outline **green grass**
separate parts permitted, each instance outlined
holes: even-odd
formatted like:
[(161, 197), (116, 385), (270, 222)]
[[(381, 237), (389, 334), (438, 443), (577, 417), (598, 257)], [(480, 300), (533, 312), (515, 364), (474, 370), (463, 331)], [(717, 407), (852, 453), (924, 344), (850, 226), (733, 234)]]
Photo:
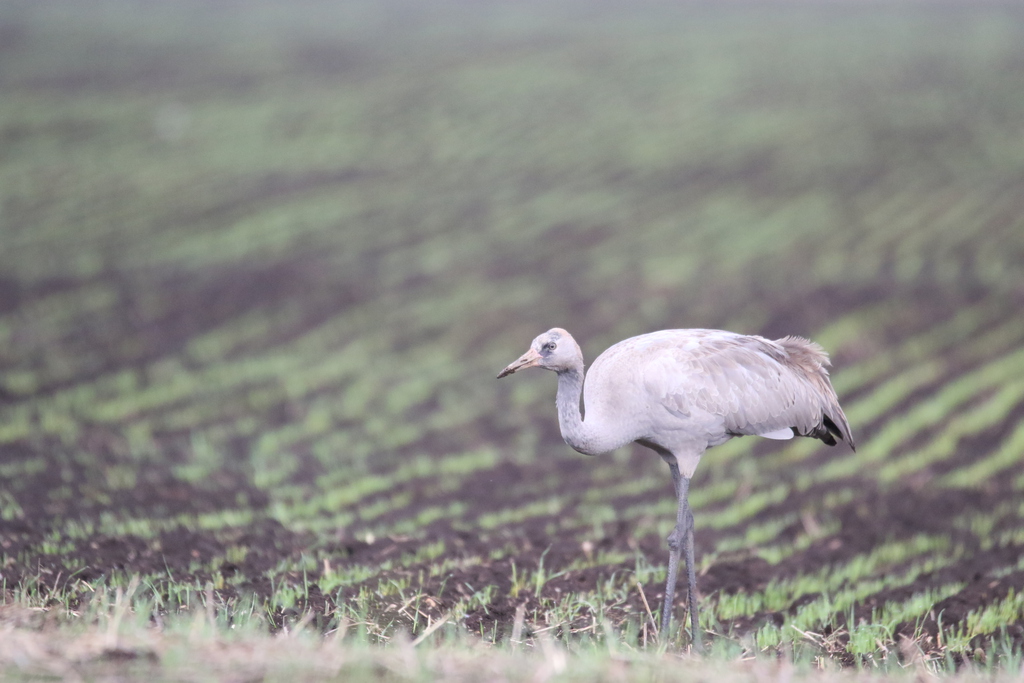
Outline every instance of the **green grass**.
[[(253, 670), (284, 678), (275, 658), (320, 672), (426, 679), (476, 662), (515, 677), (674, 677), (682, 635), (657, 649), (637, 583), (656, 612), (675, 505), (662, 462), (637, 448), (590, 460), (567, 449), (556, 434), (550, 376), (493, 379), (544, 328), (564, 325), (580, 339), (588, 359), (623, 337), (665, 327), (718, 327), (769, 335), (812, 336), (834, 356), (833, 378), (859, 443), (856, 454), (804, 440), (782, 444), (739, 439), (706, 454), (692, 488), (711, 663), (741, 680), (841, 665), (950, 671), (966, 659), (995, 677), (1019, 667), (1024, 517), (1021, 283), (1024, 276), (1024, 144), (1020, 135), (1024, 17), (1015, 6), (841, 5), (706, 6), (655, 2), (589, 9), (575, 3), (249, 3), (245, 10), (219, 3), (48, 0), (0, 7), (0, 551), (4, 607), (19, 638), (66, 645), (96, 641), (133, 619), (134, 652), (157, 651), (163, 670), (195, 673), (186, 652), (200, 642), (223, 643), (230, 657), (309, 616), (292, 659), (275, 645)], [(104, 674), (103, 646), (84, 645), (89, 671)], [(54, 655), (39, 671), (64, 677), (74, 658)], [(764, 652), (785, 663), (721, 664)], [(533, 653), (524, 668), (507, 671), (518, 647)], [(902, 623), (913, 631), (916, 657), (895, 632)], [(414, 649), (411, 642), (447, 615), (448, 621)], [(115, 598), (138, 577), (132, 602)]]
[[(524, 631), (534, 635), (525, 643), (512, 640), (496, 644), (458, 628), (452, 618), (425, 622), (422, 637), (412, 638), (404, 630), (393, 633), (381, 643), (373, 622), (362, 620), (358, 614), (341, 615), (320, 628), (309, 617), (297, 618), (273, 638), (266, 637), (266, 617), (254, 604), (218, 605), (211, 586), (179, 595), (192, 611), (182, 612), (149, 587), (134, 580), (99, 591), (62, 627), (16, 600), (6, 604), (0, 615), (8, 635), (0, 652), (0, 664), (9, 680), (34, 680), (78, 676), (89, 678), (118, 674), (163, 680), (211, 680), (241, 675), (269, 680), (322, 680), (326, 678), (356, 678), (379, 680), (427, 680), (472, 671), (472, 676), (506, 681), (535, 680), (538, 676), (560, 680), (695, 680), (754, 681), (783, 676), (796, 680), (830, 681), (863, 680), (811, 656), (797, 637), (783, 660), (751, 656), (751, 651), (719, 641), (710, 656), (702, 660), (659, 646), (631, 647), (605, 622), (597, 622), (570, 639), (557, 639), (524, 616)], [(944, 662), (919, 658), (903, 666), (894, 663), (894, 656), (880, 657), (874, 638), (883, 635), (876, 624), (861, 624), (850, 633), (850, 650), (873, 657), (863, 665), (873, 680), (914, 680), (941, 672)], [(1019, 654), (1001, 653), (986, 663), (967, 666), (946, 681), (1012, 681), (1021, 665)], [(768, 649), (780, 644), (778, 629), (766, 626), (749, 645)], [(878, 623), (897, 618), (909, 605), (887, 605)], [(1012, 596), (998, 610), (1020, 610), (1020, 601)], [(406, 600), (400, 611), (418, 609), (414, 600)], [(804, 632), (803, 641), (817, 639), (816, 634)]]

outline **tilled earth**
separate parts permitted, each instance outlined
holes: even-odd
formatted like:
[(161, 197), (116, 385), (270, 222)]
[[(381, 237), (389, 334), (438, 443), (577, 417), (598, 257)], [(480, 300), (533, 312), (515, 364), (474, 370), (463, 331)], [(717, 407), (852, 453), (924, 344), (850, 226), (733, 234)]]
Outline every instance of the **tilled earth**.
[[(540, 446), (552, 456), (533, 463), (500, 462), (467, 478), (459, 489), (438, 494), (433, 478), (411, 478), (387, 492), (406, 494), (407, 505), (381, 513), (379, 521), (415, 518), (443, 498), (456, 498), (466, 504), (460, 523), (440, 518), (421, 525), (413, 535), (357, 535), (342, 525), (325, 534), (287, 527), (273, 513), (271, 492), (253, 484), (246, 468), (247, 442), (239, 439), (234, 457), (201, 483), (185, 481), (174, 470), (177, 435), (156, 436), (167, 456), (146, 461), (144, 474), (130, 487), (113, 486), (97, 473), (130, 461), (122, 435), (111, 427), (85, 426), (74, 444), (30, 438), (3, 446), (5, 476), (7, 511), (0, 523), (4, 585), (46, 596), (70, 595), (72, 604), (84, 602), (95, 588), (115, 576), (146, 576), (157, 590), (181, 583), (213, 591), (222, 605), (269, 601), (283, 583), (303, 587), (293, 606), (269, 608), (274, 629), (311, 610), (323, 628), (367, 592), (381, 623), (419, 629), (484, 588), (489, 600), (468, 610), (463, 625), (471, 632), (494, 638), (507, 637), (519, 608), (538, 619), (551, 604), (574, 594), (593, 594), (615, 576), (630, 576), (639, 558), (656, 567), (664, 563), (668, 553), (663, 538), (623, 517), (594, 527), (557, 523), (560, 514), (538, 514), (487, 530), (464, 522), (493, 512), (509, 493), (554, 478), (571, 505), (585, 496), (596, 463), (560, 445), (552, 416)], [(840, 568), (886, 543), (911, 542), (922, 536), (946, 536), (961, 558), (935, 570), (919, 572), (912, 582), (879, 591), (859, 602), (836, 623), (867, 621), (881, 605), (956, 583), (963, 589), (938, 602), (918, 620), (897, 624), (889, 637), (914, 637), (925, 650), (941, 650), (942, 629), (957, 629), (969, 613), (1024, 590), (1024, 546), (1014, 542), (992, 546), (986, 539), (1019, 526), (1019, 518), (998, 513), (1019, 506), (1020, 494), (1009, 477), (971, 488), (934, 488), (927, 478), (884, 486), (868, 475), (797, 490), (760, 511), (757, 518), (793, 520), (778, 530), (771, 543), (784, 544), (814, 538), (774, 565), (759, 556), (756, 547), (717, 554), (699, 572), (698, 585), (706, 605), (720, 595), (762, 592), (768, 584)], [(210, 530), (171, 524), (156, 532), (109, 534), (97, 530), (105, 515), (172, 520), (182, 515), (214, 514), (226, 510), (247, 510), (253, 521), (241, 525), (226, 523)], [(759, 612), (719, 625), (724, 632), (740, 638), (771, 622), (778, 625), (819, 594), (805, 594), (784, 612)], [(1002, 426), (973, 439), (942, 471), (951, 471), (998, 447), (1017, 418), (1015, 411)], [(605, 607), (605, 615), (615, 623), (643, 619), (646, 608), (637, 588)], [(184, 340), (198, 325), (185, 313), (164, 316), (157, 324), (169, 329), (145, 329), (153, 338)], [(712, 529), (701, 525), (701, 509), (696, 510), (698, 559), (737, 529)], [(543, 627), (564, 634), (593, 626), (592, 614), (584, 612), (562, 624), (526, 623), (526, 636)], [(657, 457), (638, 448), (628, 461), (601, 465), (648, 471), (661, 467)], [(998, 520), (983, 534), (950, 522), (965, 511)], [(334, 584), (331, 576), (355, 566), (379, 568), (369, 578)], [(12, 312), (41, 294), (19, 293), (9, 284), (2, 304)], [(543, 569), (548, 577), (538, 595), (530, 582), (516, 587), (516, 577)], [(379, 594), (380, 585), (405, 585), (403, 596), (416, 596), (415, 605)], [(846, 488), (857, 491), (853, 499), (823, 508), (829, 493)], [(643, 586), (648, 603), (656, 608), (662, 600), (661, 583)], [(436, 542), (443, 550), (428, 560), (415, 560), (417, 550)], [(1004, 634), (1019, 646), (1024, 642), (1024, 626), (1015, 622)], [(606, 502), (623, 510), (646, 496), (624, 496)], [(803, 467), (841, 456), (838, 450), (824, 449)], [(88, 529), (73, 538), (65, 535), (69, 519)], [(846, 635), (821, 633), (841, 653)], [(605, 556), (630, 560), (595, 561), (581, 569), (581, 559)], [(299, 484), (316, 480), (300, 467), (293, 478)], [(910, 560), (886, 568), (893, 575), (912, 568)], [(300, 573), (291, 568), (308, 556), (318, 559)], [(82, 465), (74, 453), (88, 453), (97, 468)], [(439, 575), (430, 568), (447, 560), (449, 568)], [(666, 471), (661, 496), (672, 497)], [(677, 616), (684, 615), (685, 601), (679, 594)], [(821, 531), (822, 514), (831, 521), (828, 532)], [(765, 443), (758, 452), (786, 448)], [(283, 406), (280, 423), (292, 420)], [(497, 429), (494, 439), (513, 438)], [(20, 398), (6, 395), (8, 405)]]
[[(221, 577), (243, 579), (215, 592), (225, 602), (249, 597), (270, 598), (276, 582), (308, 582), (307, 597), (272, 616), (275, 625), (311, 609), (316, 615), (332, 615), (340, 603), (389, 579), (409, 581), (410, 594), (423, 594), (418, 609), (435, 619), (480, 588), (494, 586), (493, 601), (468, 613), (464, 625), (472, 632), (496, 635), (507, 634), (518, 606), (525, 606), (528, 614), (542, 609), (540, 598), (560, 599), (569, 594), (592, 592), (615, 572), (632, 572), (632, 563), (577, 569), (563, 569), (587, 554), (611, 551), (642, 554), (653, 563), (663, 562), (667, 554), (663, 540), (649, 535), (638, 539), (629, 524), (611, 525), (606, 536), (581, 543), (579, 534), (548, 535), (542, 520), (518, 526), (510, 533), (482, 535), (434, 522), (416, 539), (385, 537), (368, 542), (354, 539), (328, 540), (290, 531), (270, 517), (244, 528), (210, 532), (180, 527), (150, 537), (93, 535), (57, 555), (39, 552), (53, 532), (46, 516), (0, 521), (0, 537), (7, 563), (2, 573), (8, 589), (21, 584), (41, 593), (65, 588), (89, 598), (84, 586), (94, 586), (116, 574), (155, 576), (202, 585)], [(971, 533), (947, 528), (951, 510), (970, 508), (988, 512), (1018, 501), (1018, 494), (1010, 487), (960, 492), (955, 496), (903, 486), (881, 491), (865, 481), (864, 497), (836, 509), (841, 528), (773, 566), (752, 554), (717, 559), (698, 576), (699, 591), (705, 598), (719, 593), (758, 592), (769, 583), (838, 567), (888, 541), (909, 540), (922, 533), (949, 533), (954, 542), (968, 548), (967, 559), (938, 570), (919, 574), (912, 583), (874, 594), (855, 607), (854, 619), (871, 619), (872, 610), (886, 602), (954, 583), (964, 583), (963, 590), (935, 604), (922, 624), (902, 623), (892, 635), (924, 636), (923, 645), (937, 647), (940, 613), (943, 628), (955, 628), (968, 613), (1024, 589), (1024, 570), (993, 576), (992, 568), (1017, 565), (1024, 552), (1019, 544), (986, 549)], [(340, 571), (348, 564), (380, 566), (435, 540), (444, 540), (449, 552), (435, 560), (488, 557), (492, 551), (513, 552), (500, 559), (454, 568), (443, 577), (417, 582), (429, 563), (403, 565), (326, 595), (318, 589), (324, 571)], [(286, 572), (275, 575), (275, 567), (313, 549), (328, 560), (331, 569), (313, 570), (301, 577)], [(203, 493), (179, 486), (149, 500), (173, 510), (190, 511), (202, 503)], [(536, 570), (541, 564), (552, 576), (537, 596), (529, 588), (511, 596), (514, 571)], [(784, 613), (758, 613), (724, 626), (738, 636), (768, 622), (783, 623)], [(609, 606), (608, 613), (621, 618), (643, 614), (644, 606), (636, 591), (624, 602)], [(805, 510), (806, 501), (796, 498), (782, 502), (770, 512), (776, 515)], [(715, 544), (715, 533), (697, 527), (697, 550)], [(223, 560), (229, 545), (249, 548), (245, 558), (236, 562)], [(662, 598), (661, 584), (645, 587), (647, 601), (656, 607)], [(42, 488), (25, 491), (32, 500), (47, 500), (53, 490)], [(1024, 629), (1016, 623), (1006, 633), (1019, 645), (1024, 641)], [(63, 515), (89, 514), (71, 504), (64, 509)], [(796, 536), (803, 528), (785, 528), (779, 536)], [(382, 613), (397, 612), (395, 604), (379, 604)], [(138, 503), (134, 495), (123, 500), (124, 510)], [(243, 493), (259, 502), (260, 491), (251, 488)], [(215, 572), (195, 569), (218, 560)], [(792, 610), (819, 596), (811, 594), (792, 606)], [(391, 618), (405, 624), (407, 615), (395, 613)], [(121, 502), (113, 497), (107, 505), (116, 510)], [(224, 489), (225, 498), (241, 491)], [(686, 606), (681, 595), (676, 604)]]
[[(774, 336), (828, 334), (837, 386), (861, 450), (744, 439), (708, 452), (693, 481), (699, 590), (707, 616), (729, 596), (752, 595), (808, 577), (846, 576), (832, 590), (871, 586), (810, 639), (850, 662), (849, 632), (884, 608), (927, 593), (943, 596), (880, 636), (892, 646), (905, 634), (936, 654), (980, 611), (1024, 592), (1021, 422), (1024, 414), (1021, 166), (1008, 141), (1019, 133), (1020, 20), (1016, 10), (887, 15), (845, 6), (838, 15), (772, 6), (772, 32), (763, 32), (761, 9), (714, 15), (696, 5), (619, 23), (568, 5), (534, 24), (474, 3), (475, 14), (382, 14), (366, 3), (367, 33), (289, 7), (294, 27), (264, 6), (238, 22), (232, 3), (156, 3), (145, 14), (118, 10), (68, 21), (79, 4), (53, 0), (0, 8), (0, 80), (6, 105), (0, 116), (0, 577), (8, 598), (78, 609), (105, 588), (139, 577), (164, 610), (195, 609), (209, 599), (229, 614), (255, 608), (276, 630), (308, 614), (324, 630), (353, 617), (382, 639), (464, 609), (463, 629), (488, 639), (508, 638), (520, 612), (524, 635), (589, 633), (608, 623), (646, 629), (646, 603), (658, 610), (674, 501), (664, 463), (639, 447), (593, 460), (573, 452), (559, 439), (550, 378), (493, 379), (545, 326), (565, 325), (592, 355), (609, 336), (671, 326), (723, 327)], [(787, 624), (822, 593), (808, 589), (779, 609), (755, 608), (714, 625), (717, 634), (751, 643), (762, 627)], [(997, 636), (1024, 647), (1024, 613), (976, 636), (967, 651)]]

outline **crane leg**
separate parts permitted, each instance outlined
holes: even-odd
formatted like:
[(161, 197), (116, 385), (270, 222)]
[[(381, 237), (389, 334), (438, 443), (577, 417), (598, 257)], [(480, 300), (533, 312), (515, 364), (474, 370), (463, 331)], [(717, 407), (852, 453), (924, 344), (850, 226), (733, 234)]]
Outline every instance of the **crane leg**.
[(683, 554), (686, 565), (688, 585), (687, 605), (690, 613), (691, 637), (694, 648), (698, 652), (702, 651), (701, 633), (699, 629), (693, 542), (693, 517), (688, 502), (689, 479), (681, 476), (675, 461), (668, 461), (676, 490), (678, 501), (676, 526), (667, 538), (670, 551), (668, 573), (662, 617), (661, 632), (667, 637), (672, 615), (680, 555)]

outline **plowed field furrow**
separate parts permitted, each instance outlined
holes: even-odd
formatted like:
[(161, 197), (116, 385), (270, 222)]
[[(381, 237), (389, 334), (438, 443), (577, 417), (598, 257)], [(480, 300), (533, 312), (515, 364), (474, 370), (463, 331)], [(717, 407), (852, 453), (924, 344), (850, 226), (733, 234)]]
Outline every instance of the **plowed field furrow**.
[(578, 639), (606, 624), (633, 645), (647, 617), (637, 583), (657, 610), (676, 505), (667, 467), (639, 446), (588, 459), (562, 443), (553, 404), (555, 380), (537, 370), (496, 382), (495, 374), (546, 328), (564, 325), (581, 341), (587, 361), (621, 338), (660, 328), (701, 327), (814, 338), (833, 356), (832, 378), (858, 442), (857, 452), (809, 440), (736, 439), (705, 454), (691, 488), (704, 627), (745, 647), (792, 648), (821, 633), (816, 652), (852, 663), (897, 650), (901, 633), (935, 657), (1024, 644), (1024, 467), (1024, 217), (1019, 64), (1024, 63), (1024, 15), (1012, 7), (722, 6), (645, 3), (586, 13), (562, 1), (501, 10), (487, 2), (422, 11), (401, 0), (348, 3), (345, 22), (323, 8), (255, 3), (242, 17), (222, 3), (162, 3), (141, 14), (125, 0), (101, 0), (95, 12), (67, 0), (0, 5), (0, 567), (9, 600), (85, 614), (92, 595), (124, 588), (135, 575), (158, 609), (257, 610), (277, 630), (308, 611), (325, 632), (345, 617), (381, 640), (446, 616), (454, 627), (501, 640), (525, 607), (525, 630)]

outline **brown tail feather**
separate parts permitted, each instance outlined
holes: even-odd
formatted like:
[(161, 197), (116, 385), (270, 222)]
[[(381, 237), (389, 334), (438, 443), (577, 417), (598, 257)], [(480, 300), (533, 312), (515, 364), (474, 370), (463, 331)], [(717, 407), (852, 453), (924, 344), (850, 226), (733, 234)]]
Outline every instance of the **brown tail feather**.
[(848, 422), (829, 379), (827, 367), (831, 365), (829, 357), (822, 347), (816, 343), (800, 337), (790, 336), (777, 341), (787, 352), (789, 362), (801, 369), (807, 378), (811, 381), (826, 404), (821, 425), (807, 436), (819, 439), (831, 446), (836, 445), (838, 439), (847, 443), (852, 450), (856, 449)]

